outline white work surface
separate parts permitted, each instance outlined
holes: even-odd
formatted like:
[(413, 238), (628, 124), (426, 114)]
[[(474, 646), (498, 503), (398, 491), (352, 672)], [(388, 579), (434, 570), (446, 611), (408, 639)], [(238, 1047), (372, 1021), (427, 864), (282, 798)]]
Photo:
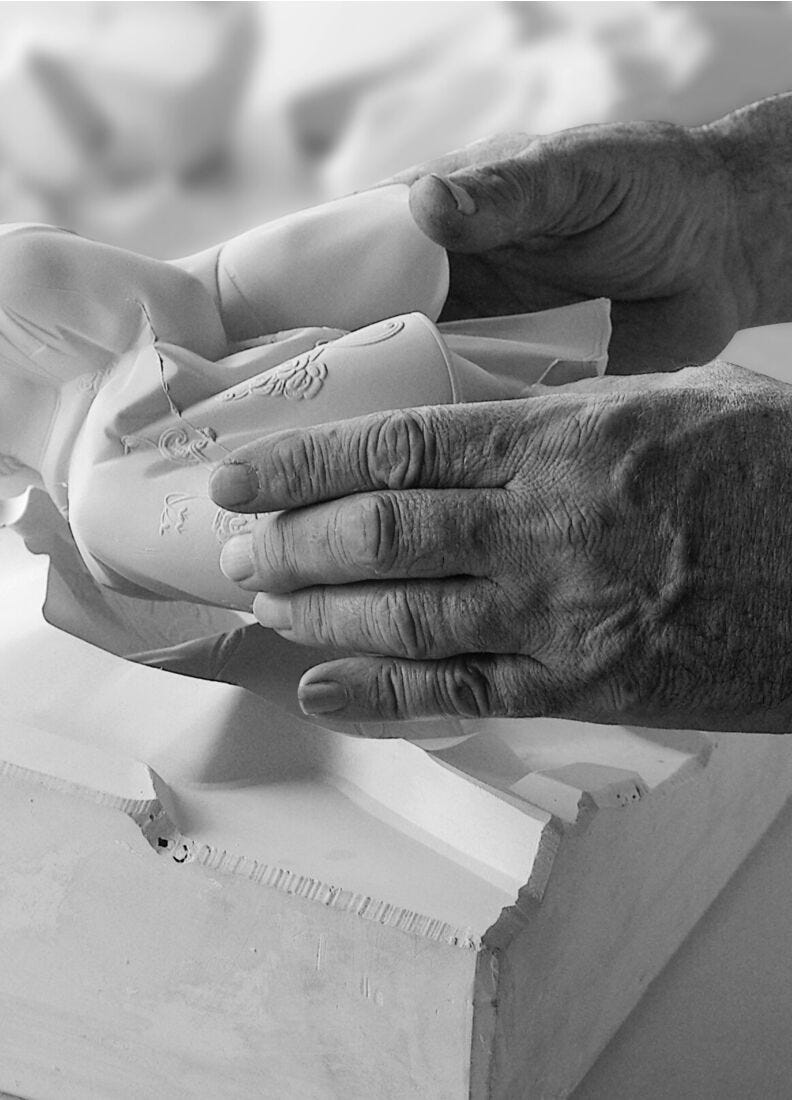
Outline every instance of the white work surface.
[(789, 1100), (792, 1089), (792, 805), (787, 807), (703, 918), (572, 1095), (571, 1100), (731, 1100)]

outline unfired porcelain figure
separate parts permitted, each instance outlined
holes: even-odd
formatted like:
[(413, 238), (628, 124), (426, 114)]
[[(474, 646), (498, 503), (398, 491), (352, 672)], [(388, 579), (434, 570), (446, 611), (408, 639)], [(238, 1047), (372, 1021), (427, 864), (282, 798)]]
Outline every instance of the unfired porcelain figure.
[[(269, 631), (238, 631), (263, 642), (250, 692), (242, 680), (189, 679), (123, 658), (167, 623), (163, 646), (226, 628), (209, 622), (243, 616), (195, 601), (243, 605), (217, 568), (222, 539), (247, 518), (218, 510), (205, 493), (210, 466), (240, 442), (280, 428), (391, 405), (511, 395), (533, 381), (560, 382), (604, 369), (608, 307), (600, 302), (532, 317), (436, 325), (446, 291), (446, 257), (411, 226), (404, 188), (377, 192), (289, 218), (176, 265), (154, 262), (39, 226), (0, 231), (0, 449), (7, 455), (0, 481), (0, 518), (16, 526), (28, 547), (0, 538), (0, 684), (0, 875), (3, 880), (0, 1067), (24, 1095), (76, 1094), (143, 1095), (225, 1095), (231, 1062), (236, 1096), (258, 1098), (264, 1078), (275, 1096), (368, 1096), (372, 1080), (387, 1081), (392, 1098), (415, 1094), (484, 1100), (520, 1095), (567, 1096), (770, 824), (789, 794), (790, 762), (780, 739), (594, 726), (555, 719), (471, 719), (463, 736), (425, 753), (402, 723), (398, 737), (351, 737), (287, 711), (290, 642)], [(22, 490), (37, 480), (67, 518), (95, 585), (48, 496)], [(151, 603), (151, 594), (194, 602)]]
[(0, 449), (4, 455), (0, 491), (6, 497), (39, 480), (69, 523), (75, 542), (95, 579), (129, 595), (192, 600), (246, 611), (252, 598), (222, 576), (218, 563), (222, 544), (254, 519), (217, 508), (206, 493), (210, 471), (235, 448), (266, 433), (392, 408), (513, 397), (555, 372), (562, 381), (603, 371), (609, 330), (607, 303), (599, 302), (538, 315), (436, 326), (448, 290), (447, 254), (417, 231), (408, 211), (406, 187), (396, 185), (339, 201), (277, 221), (183, 261), (165, 264), (45, 226), (11, 225), (0, 231)]

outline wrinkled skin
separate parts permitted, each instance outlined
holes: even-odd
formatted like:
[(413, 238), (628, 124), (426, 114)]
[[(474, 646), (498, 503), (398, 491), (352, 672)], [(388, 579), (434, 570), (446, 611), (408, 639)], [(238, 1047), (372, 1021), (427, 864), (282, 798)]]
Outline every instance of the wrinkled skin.
[[(237, 452), (215, 473), (211, 491), (218, 505), (243, 511), (291, 510), (258, 520), (253, 534), (226, 543), (222, 566), (257, 596), (259, 620), (296, 642), (337, 646), (356, 655), (318, 665), (304, 675), (298, 694), (304, 711), (343, 720), (399, 719), (433, 715), (549, 715), (660, 726), (786, 732), (791, 728), (792, 546), (792, 389), (725, 364), (684, 369), (717, 355), (737, 328), (792, 320), (792, 95), (759, 103), (700, 130), (645, 123), (585, 128), (532, 140), (521, 135), (494, 139), (405, 174), (417, 224), (452, 252), (448, 317), (531, 310), (604, 294), (615, 301), (610, 373), (635, 375), (580, 383), (519, 401), (415, 410), (366, 418), (264, 439)], [(459, 211), (448, 186), (427, 172), (444, 176), (466, 193)]]
[[(789, 300), (792, 290), (774, 284), (776, 260), (790, 276), (790, 256), (777, 255), (780, 244), (790, 245), (789, 218), (784, 201), (768, 220), (767, 195), (785, 190), (766, 154), (783, 161), (783, 145), (788, 146), (792, 98), (783, 96), (704, 128), (689, 129), (662, 123), (633, 123), (586, 127), (538, 137), (516, 133), (492, 138), (400, 174), (395, 179), (412, 184), (411, 207), (419, 227), (451, 253), (451, 289), (443, 319), (531, 311), (601, 296), (612, 298), (614, 331), (608, 372), (625, 374), (673, 369), (706, 362), (718, 355), (739, 328), (784, 319), (778, 298)], [(476, 212), (463, 214), (437, 175), (464, 189)], [(787, 132), (782, 142), (775, 141), (775, 127)]]
[(304, 709), (351, 721), (438, 715), (555, 715), (599, 721), (738, 730), (786, 731), (792, 718), (792, 580), (787, 551), (792, 533), (792, 398), (787, 387), (728, 364), (639, 379), (603, 379), (535, 399), (380, 414), (299, 432), (284, 432), (237, 451), (232, 465), (215, 471), (212, 494), (224, 507), (234, 503), (228, 477), (248, 462), (247, 485), (260, 484), (244, 511), (289, 510), (259, 519), (252, 534), (225, 546), (223, 567), (247, 565), (245, 588), (261, 591), (254, 608), (260, 620), (294, 642), (339, 648), (359, 654), (315, 667), (304, 676), (299, 694)]

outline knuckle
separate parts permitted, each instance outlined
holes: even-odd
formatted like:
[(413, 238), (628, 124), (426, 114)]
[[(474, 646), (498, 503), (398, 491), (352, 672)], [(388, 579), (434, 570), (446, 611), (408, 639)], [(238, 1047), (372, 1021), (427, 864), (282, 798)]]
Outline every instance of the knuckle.
[(489, 678), (475, 661), (463, 657), (439, 662), (438, 673), (436, 681), (437, 687), (438, 703), (442, 713), (464, 717), (481, 718), (493, 714), (493, 694)]
[(479, 187), (492, 199), (500, 205), (505, 203), (509, 207), (521, 208), (526, 196), (527, 175), (524, 162), (517, 156), (494, 164), (481, 166), (477, 171)]
[(394, 412), (375, 420), (368, 429), (360, 435), (360, 466), (367, 472), (372, 484), (394, 489), (408, 489), (418, 485), (424, 472), (434, 468), (435, 442), (425, 418), (419, 410), (407, 409)]
[(428, 628), (428, 617), (423, 609), (416, 607), (404, 589), (386, 591), (381, 605), (378, 600), (370, 609), (373, 632), (383, 638), (385, 645), (411, 660), (419, 660), (429, 656), (432, 646), (431, 632)]
[(328, 425), (296, 432), (288, 431), (267, 441), (264, 453), (266, 460), (264, 467), (258, 462), (261, 485), (279, 491), (277, 496), (290, 502), (289, 507), (320, 498), (326, 494), (331, 483), (333, 469), (337, 462), (334, 456), (348, 453), (348, 440), (341, 425)]
[(316, 473), (318, 453), (315, 441), (312, 436), (306, 433), (290, 434), (286, 437), (273, 439), (266, 454), (268, 468), (260, 472), (261, 484), (280, 485), (284, 495), (297, 500), (301, 499), (310, 488)]
[(403, 669), (395, 661), (383, 661), (377, 666), (371, 687), (373, 695), (373, 702), (378, 712), (384, 720), (396, 720), (410, 715), (410, 692), (407, 685)]
[[(596, 710), (607, 716), (608, 720), (626, 723), (633, 721), (639, 722), (644, 716), (668, 711), (669, 702), (674, 699), (673, 685), (673, 674), (661, 669), (643, 669), (628, 667), (608, 677), (596, 687), (593, 704)], [(584, 697), (591, 707), (591, 701), (585, 692)], [(688, 691), (686, 700), (691, 701), (692, 696)]]
[(269, 585), (286, 585), (297, 579), (298, 570), (293, 527), (288, 517), (282, 514), (264, 516), (256, 521), (253, 534), (253, 556), (257, 579), (265, 588)]
[[(542, 427), (538, 403), (527, 398), (502, 403), (494, 414), (492, 405), (486, 404), (464, 406), (466, 416), (464, 421), (459, 416), (459, 426), (463, 433), (458, 449), (463, 455), (474, 454), (476, 465), (492, 488), (508, 487), (513, 481), (519, 482), (525, 479), (539, 459)], [(452, 463), (455, 457), (451, 452), (449, 459)]]
[(463, 604), (456, 612), (456, 620), (461, 624), (470, 624), (462, 637), (470, 643), (464, 648), (477, 652), (493, 652), (519, 648), (526, 633), (526, 621), (529, 617), (532, 623), (535, 616), (534, 607), (537, 601), (527, 602), (525, 592), (520, 585), (520, 592), (514, 583), (504, 583), (499, 581), (478, 591), (469, 603)]
[(366, 568), (373, 574), (388, 573), (395, 566), (399, 556), (400, 534), (399, 509), (391, 496), (375, 493), (363, 498), (338, 514), (338, 522), (333, 533), (338, 555), (349, 565)]
[(341, 647), (345, 615), (336, 608), (335, 613), (326, 590), (321, 587), (303, 589), (297, 596), (292, 598), (293, 631), (299, 639), (325, 645)]

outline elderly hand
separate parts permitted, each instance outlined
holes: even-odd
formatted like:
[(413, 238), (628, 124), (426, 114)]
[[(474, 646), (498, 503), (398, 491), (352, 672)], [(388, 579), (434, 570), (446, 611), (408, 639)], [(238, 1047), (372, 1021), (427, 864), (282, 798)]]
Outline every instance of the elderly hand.
[(792, 94), (749, 107), (709, 126), (691, 129), (656, 122), (591, 126), (534, 138), (521, 134), (489, 139), (394, 177), (412, 185), (411, 208), (419, 227), (451, 253), (451, 290), (443, 319), (532, 311), (603, 295), (612, 299), (614, 328), (609, 373), (659, 371), (706, 362), (721, 352), (738, 328), (787, 321), (792, 315)]
[(301, 431), (285, 431), (242, 448), (214, 473), (210, 491), (218, 505), (248, 512), (285, 511), (260, 517), (251, 534), (233, 538), (223, 550), (222, 569), (246, 589), (259, 591), (254, 608), (261, 622), (296, 642), (335, 647), (352, 654), (314, 667), (302, 678), (298, 696), (305, 712), (359, 720), (439, 715), (484, 716), (549, 715), (595, 721), (734, 730), (789, 731), (792, 717), (792, 390), (739, 368), (722, 364), (637, 379), (607, 378), (574, 385), (530, 399), (383, 413)]

